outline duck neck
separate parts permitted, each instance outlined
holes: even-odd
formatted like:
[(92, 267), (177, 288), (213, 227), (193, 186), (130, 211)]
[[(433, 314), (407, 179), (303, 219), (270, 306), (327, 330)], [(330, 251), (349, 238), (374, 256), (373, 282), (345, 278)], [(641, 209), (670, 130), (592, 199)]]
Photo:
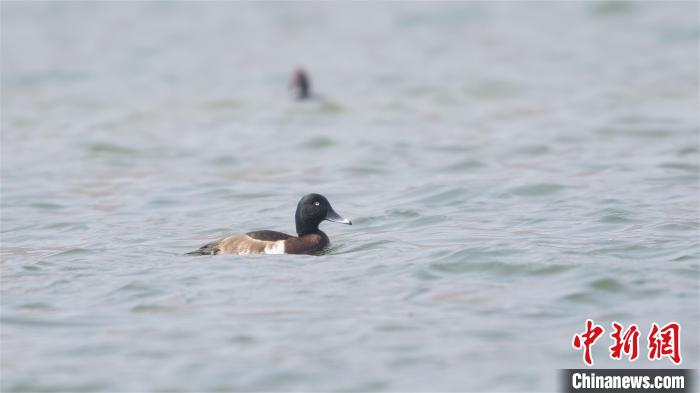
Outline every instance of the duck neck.
[(309, 220), (304, 220), (300, 209), (298, 209), (295, 215), (296, 232), (300, 236), (311, 233), (319, 232), (319, 222), (309, 222)]
[(318, 227), (318, 225), (305, 225), (298, 222), (297, 221), (296, 228), (297, 235), (300, 236), (313, 233), (322, 233)]

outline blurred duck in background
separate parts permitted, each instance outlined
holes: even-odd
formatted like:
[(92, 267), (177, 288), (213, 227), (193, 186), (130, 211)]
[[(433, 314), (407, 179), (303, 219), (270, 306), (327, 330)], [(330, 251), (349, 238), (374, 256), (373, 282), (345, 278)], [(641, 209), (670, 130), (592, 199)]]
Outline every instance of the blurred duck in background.
[(293, 71), (290, 82), (290, 87), (292, 90), (296, 101), (313, 102), (318, 105), (310, 106), (325, 113), (335, 113), (341, 111), (342, 107), (335, 102), (324, 96), (319, 94), (315, 91), (312, 92), (310, 79), (308, 74), (305, 69), (298, 67)]
[(291, 86), (294, 92), (295, 96), (297, 100), (305, 100), (311, 98), (311, 89), (310, 80), (306, 72), (303, 68), (297, 68), (293, 73), (291, 82)]

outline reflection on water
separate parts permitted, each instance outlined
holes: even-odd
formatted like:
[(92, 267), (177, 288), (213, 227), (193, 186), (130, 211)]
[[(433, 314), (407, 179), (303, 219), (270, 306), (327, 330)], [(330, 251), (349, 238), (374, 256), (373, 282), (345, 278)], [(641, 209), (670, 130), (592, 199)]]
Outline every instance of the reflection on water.
[[(2, 391), (288, 390), (399, 391), (538, 391), (555, 389), (558, 368), (581, 367), (580, 355), (569, 343), (588, 317), (603, 325), (679, 321), (685, 333), (699, 331), (699, 243), (698, 4), (606, 2), (553, 4), (427, 3), (280, 4), (200, 3), (2, 3)], [(323, 225), (334, 245), (325, 256), (250, 256), (186, 257), (181, 254), (223, 234), (258, 229), (293, 230), (293, 212), (300, 195), (320, 191), (355, 222), (352, 227)], [(297, 102), (288, 87), (290, 71), (301, 64), (309, 71), (319, 99)], [(684, 368), (700, 365), (697, 335), (683, 335)], [(597, 367), (620, 367), (600, 347), (593, 351)], [(639, 359), (634, 367), (659, 366)]]

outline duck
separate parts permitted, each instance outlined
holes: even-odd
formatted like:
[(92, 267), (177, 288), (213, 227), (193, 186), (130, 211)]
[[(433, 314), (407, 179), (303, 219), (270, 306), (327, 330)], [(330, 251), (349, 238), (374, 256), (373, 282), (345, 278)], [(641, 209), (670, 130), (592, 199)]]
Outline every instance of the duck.
[(301, 68), (297, 68), (292, 75), (291, 82), (291, 86), (295, 93), (296, 100), (306, 100), (311, 98), (311, 85), (310, 80), (305, 70)]
[(236, 254), (242, 255), (249, 254), (318, 254), (331, 243), (328, 237), (318, 226), (325, 220), (349, 225), (353, 223), (335, 212), (325, 196), (315, 193), (304, 195), (300, 200), (295, 211), (296, 236), (276, 231), (264, 230), (232, 235), (204, 245), (198, 249), (185, 254), (199, 256), (203, 255)]

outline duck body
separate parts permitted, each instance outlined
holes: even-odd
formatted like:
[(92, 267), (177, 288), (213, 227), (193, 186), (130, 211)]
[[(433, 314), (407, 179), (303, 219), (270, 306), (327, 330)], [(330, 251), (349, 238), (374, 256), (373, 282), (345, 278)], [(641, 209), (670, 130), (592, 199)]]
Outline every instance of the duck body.
[(313, 254), (322, 250), (330, 244), (329, 239), (326, 234), (321, 231), (300, 236), (293, 236), (279, 232), (265, 230), (233, 235), (205, 245), (199, 249), (186, 254), (189, 255), (202, 255), (235, 254), (243, 255), (248, 254)]
[(295, 217), (298, 236), (289, 235), (281, 232), (266, 230), (257, 231), (233, 235), (224, 238), (204, 245), (197, 250), (187, 253), (187, 255), (248, 254), (317, 254), (329, 245), (330, 241), (327, 235), (318, 229), (319, 224), (324, 220), (332, 221), (351, 225), (350, 221), (338, 215), (332, 208), (324, 196), (317, 194), (310, 194), (303, 197), (298, 204)]

